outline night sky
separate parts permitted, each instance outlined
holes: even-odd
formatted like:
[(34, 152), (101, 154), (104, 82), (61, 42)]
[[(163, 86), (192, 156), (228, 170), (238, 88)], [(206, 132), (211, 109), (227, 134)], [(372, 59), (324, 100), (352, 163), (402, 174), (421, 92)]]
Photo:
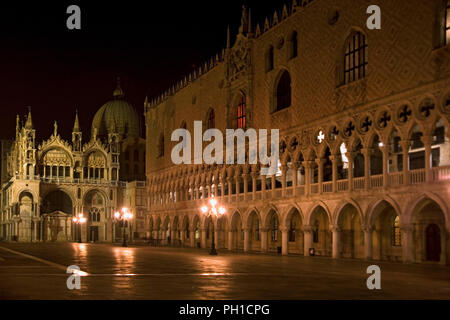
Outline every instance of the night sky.
[[(16, 113), (24, 117), (30, 105), (38, 139), (47, 139), (53, 131), (53, 122), (57, 119), (60, 135), (70, 140), (75, 112), (77, 108), (85, 140), (89, 139), (91, 121), (96, 111), (111, 98), (118, 74), (126, 97), (142, 115), (144, 96), (155, 97), (207, 59), (219, 52), (226, 44), (226, 31), (229, 24), (233, 40), (239, 27), (243, 3), (252, 9), (254, 21), (263, 22), (266, 15), (272, 18), (275, 8), (280, 12), (285, 2), (281, 0), (271, 1), (160, 1), (139, 1), (104, 2), (96, 1), (79, 1), (44, 4), (39, 1), (0, 5), (1, 46), (0, 51), (0, 139), (14, 138)], [(66, 25), (66, 9), (72, 3), (81, 7), (81, 30), (67, 30)]]

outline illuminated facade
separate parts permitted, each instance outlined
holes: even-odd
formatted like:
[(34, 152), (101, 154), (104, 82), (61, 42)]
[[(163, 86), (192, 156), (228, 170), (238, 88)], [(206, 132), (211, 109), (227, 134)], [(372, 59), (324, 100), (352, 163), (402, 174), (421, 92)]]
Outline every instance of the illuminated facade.
[[(250, 12), (244, 8), (238, 34), (232, 46), (230, 35), (225, 49), (158, 98), (146, 102), (148, 215), (146, 221), (147, 236), (160, 241), (190, 246), (210, 247), (212, 222), (216, 231), (216, 245), (220, 249), (297, 254), (396, 261), (449, 263), (450, 259), (450, 130), (450, 82), (449, 11), (447, 1), (397, 1), (381, 0), (376, 3), (382, 8), (382, 30), (367, 30), (366, 25), (366, 9), (371, 3), (364, 0), (346, 0), (335, 2), (316, 0), (294, 2), (260, 25), (252, 25)], [(195, 119), (214, 126), (224, 132), (226, 128), (280, 128), (280, 160), (278, 174), (261, 177), (258, 165), (174, 165), (171, 160), (171, 149), (177, 142), (170, 142), (171, 133), (178, 128), (192, 130)], [(199, 209), (212, 194), (227, 210), (227, 214), (217, 221), (203, 216)]]
[(90, 140), (84, 143), (77, 113), (73, 126), (71, 143), (62, 139), (58, 132), (58, 125), (54, 122), (54, 133), (38, 146), (30, 110), (23, 126), (18, 115), (17, 119), (15, 140), (2, 150), (2, 170), (0, 238), (9, 241), (32, 242), (68, 241), (77, 240), (80, 234), (80, 227), (72, 226), (72, 217), (82, 212), (87, 221), (81, 228), (82, 240), (111, 242), (122, 238), (121, 227), (113, 222), (113, 212), (126, 205), (136, 218), (128, 229), (128, 237), (141, 238), (144, 234), (144, 223), (145, 201), (142, 197), (145, 191), (144, 172), (145, 140), (139, 137), (139, 118), (134, 108), (125, 101), (119, 84), (113, 95), (113, 99), (99, 109), (92, 122), (92, 132)]

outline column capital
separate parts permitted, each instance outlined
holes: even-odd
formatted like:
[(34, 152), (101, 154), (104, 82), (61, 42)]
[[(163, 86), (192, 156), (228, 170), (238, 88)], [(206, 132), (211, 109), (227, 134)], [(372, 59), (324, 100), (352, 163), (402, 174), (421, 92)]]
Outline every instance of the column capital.
[(433, 136), (429, 135), (425, 135), (421, 137), (421, 140), (425, 146), (427, 145), (431, 146), (431, 145), (433, 141)]
[(370, 233), (374, 231), (374, 227), (370, 225), (364, 225), (366, 226), (362, 226), (362, 231), (366, 233)]
[(330, 229), (333, 233), (336, 232), (341, 232), (342, 230), (340, 226), (338, 225), (330, 225)]
[(326, 159), (324, 158), (319, 158), (315, 159), (316, 164), (321, 165), (324, 163), (325, 163)]
[(303, 232), (305, 233), (309, 233), (313, 232), (313, 226), (309, 225), (304, 225), (302, 228)]

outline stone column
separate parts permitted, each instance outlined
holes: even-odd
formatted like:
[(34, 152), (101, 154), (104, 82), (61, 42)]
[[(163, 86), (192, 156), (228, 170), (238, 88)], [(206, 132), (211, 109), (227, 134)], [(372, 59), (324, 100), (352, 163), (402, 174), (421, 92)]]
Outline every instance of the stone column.
[(427, 182), (431, 182), (432, 180), (432, 159), (431, 146), (433, 141), (433, 137), (431, 136), (422, 136), (421, 139), (424, 145), (425, 149), (425, 181)]
[(303, 225), (304, 243), (304, 254), (305, 256), (309, 256), (309, 249), (313, 247), (313, 237), (312, 233), (313, 231), (312, 226), (308, 225), (305, 225), (304, 227)]
[(283, 228), (281, 229), (282, 237), (282, 255), (288, 255), (289, 251), (288, 232), (288, 228)]
[(268, 229), (266, 228), (261, 228), (260, 230), (261, 248), (261, 252), (265, 253), (266, 251), (267, 253), (268, 245)]
[(271, 177), (271, 198), (274, 199), (276, 198), (276, 176), (274, 173)]
[(403, 184), (405, 185), (409, 184), (409, 174), (408, 176), (409, 170), (409, 150), (411, 142), (408, 140), (401, 140), (400, 143), (402, 150), (403, 174)]
[(383, 187), (386, 188), (389, 186), (389, 169), (388, 165), (389, 159), (389, 147), (383, 143), (381, 147), (380, 148), (382, 152), (383, 160)]
[(296, 194), (298, 181), (298, 172), (297, 172), (299, 167), (297, 163), (293, 163), (291, 169), (292, 167), (293, 175), (292, 185), (293, 191), (293, 195), (295, 198)]
[(408, 225), (401, 227), (401, 231), (402, 251), (402, 259), (404, 263), (413, 263), (414, 261), (414, 253), (413, 232), (413, 226), (411, 225)]
[(186, 231), (184, 230), (180, 230), (180, 239), (179, 239), (182, 245), (186, 244), (185, 243), (186, 235)]
[(319, 158), (321, 159), (316, 159), (315, 161), (318, 166), (318, 193), (320, 194), (322, 193), (323, 177), (323, 165), (325, 161), (325, 159)]
[(373, 250), (372, 239), (373, 227), (369, 226), (367, 226), (363, 229), (364, 233), (364, 258), (367, 260), (371, 260), (373, 257)]
[(355, 154), (354, 152), (348, 152), (347, 151), (346, 156), (348, 160), (348, 168), (347, 172), (348, 178), (348, 191), (352, 191), (353, 189), (353, 161)]
[(340, 258), (340, 248), (341, 228), (340, 230), (339, 226), (333, 226), (331, 227), (332, 235), (332, 258), (336, 259)]
[(288, 166), (287, 165), (283, 165), (281, 166), (282, 176), (282, 197), (285, 197), (286, 195), (286, 183)]
[(261, 199), (265, 199), (266, 197), (266, 177), (265, 175), (261, 175)]
[(361, 151), (364, 157), (364, 189), (367, 190), (369, 189), (370, 185), (370, 161), (371, 149), (367, 148), (362, 148)]
[(336, 155), (332, 155), (329, 157), (332, 162), (332, 192), (337, 192), (337, 162), (338, 156)]
[(240, 178), (237, 174), (235, 177), (236, 194), (236, 202), (240, 201), (239, 200), (240, 188)]
[(248, 252), (250, 248), (250, 230), (251, 229), (247, 228), (245, 229), (244, 230), (244, 252)]
[(243, 174), (244, 190), (244, 201), (247, 201), (248, 199), (248, 174)]
[(228, 202), (231, 203), (232, 189), (232, 185), (231, 180), (232, 182), (231, 178), (227, 178), (228, 188)]
[(312, 162), (310, 161), (305, 161), (304, 160), (303, 165), (305, 169), (305, 196), (306, 196), (310, 194), (311, 176), (311, 166)]
[(206, 248), (207, 242), (206, 235), (207, 231), (206, 228), (202, 228), (204, 229), (201, 229), (201, 248)]
[(231, 250), (229, 251), (233, 250), (233, 232), (234, 231), (230, 230), (228, 232), (228, 250)]
[(193, 249), (195, 246), (195, 230), (191, 230), (189, 231), (190, 233), (190, 245)]
[(257, 174), (256, 172), (252, 172), (251, 174), (252, 180), (252, 192), (253, 200), (256, 200), (257, 180), (256, 178)]

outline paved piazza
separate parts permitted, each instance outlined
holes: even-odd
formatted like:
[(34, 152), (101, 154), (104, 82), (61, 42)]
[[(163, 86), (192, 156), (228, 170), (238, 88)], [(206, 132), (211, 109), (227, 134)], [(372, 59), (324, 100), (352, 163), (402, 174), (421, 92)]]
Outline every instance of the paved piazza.
[[(70, 243), (48, 244), (1, 244), (0, 245), (0, 299), (7, 299), (407, 299), (450, 299), (450, 267), (427, 264), (414, 264), (408, 265), (397, 263), (373, 262), (381, 267), (381, 280), (382, 290), (367, 290), (365, 269), (372, 263), (355, 260), (333, 260), (329, 258), (294, 256), (285, 256), (220, 252), (218, 256), (209, 256), (206, 250), (145, 247), (141, 246), (124, 248), (107, 244), (86, 244)], [(81, 279), (81, 290), (67, 290), (65, 268), (70, 265), (76, 265), (89, 274)]]

